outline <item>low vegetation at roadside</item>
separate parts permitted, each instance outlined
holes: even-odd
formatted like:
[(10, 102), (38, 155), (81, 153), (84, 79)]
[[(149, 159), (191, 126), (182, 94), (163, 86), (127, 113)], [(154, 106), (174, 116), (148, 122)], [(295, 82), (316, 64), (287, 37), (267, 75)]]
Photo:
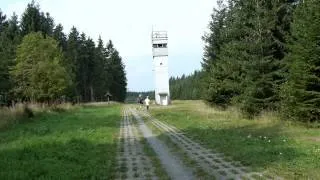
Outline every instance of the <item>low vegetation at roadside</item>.
[(50, 106), (43, 104), (18, 104), (14, 107), (6, 108), (8, 107), (2, 108), (0, 108), (0, 130), (8, 129), (9, 128), (15, 125), (25, 122), (30, 121), (36, 116), (41, 114), (42, 113), (52, 112), (53, 111), (58, 112), (65, 111), (77, 108), (79, 106), (73, 106), (68, 103), (64, 103), (66, 104), (62, 104), (51, 106)]
[(287, 179), (299, 178), (300, 179), (320, 179), (320, 131), (316, 128), (312, 128), (289, 121), (280, 121), (275, 115), (266, 113), (256, 119), (250, 120), (242, 117), (241, 113), (233, 109), (223, 111), (208, 107), (200, 101), (174, 101), (172, 106), (166, 107), (151, 107), (151, 113), (158, 119), (164, 121), (177, 127), (184, 131), (195, 140), (200, 141), (209, 148), (214, 149), (225, 154), (235, 160), (241, 161), (245, 165), (251, 166), (254, 170), (261, 171), (267, 170), (269, 173), (278, 175)]
[(37, 114), (30, 122), (19, 124), (16, 127), (0, 132), (0, 179), (50, 179), (54, 178), (59, 179), (113, 179), (113, 169), (116, 153), (116, 139), (119, 128), (120, 113), (121, 105), (111, 105), (109, 106), (91, 106), (79, 107), (63, 111), (47, 111)]

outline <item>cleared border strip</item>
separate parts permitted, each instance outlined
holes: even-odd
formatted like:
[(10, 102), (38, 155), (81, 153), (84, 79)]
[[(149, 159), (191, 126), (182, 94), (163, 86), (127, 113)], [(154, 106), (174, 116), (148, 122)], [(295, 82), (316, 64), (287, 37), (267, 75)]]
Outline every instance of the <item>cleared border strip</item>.
[(154, 118), (149, 114), (145, 112), (138, 112), (150, 119), (152, 124), (160, 130), (165, 132), (174, 143), (179, 146), (182, 150), (188, 154), (190, 158), (197, 162), (197, 164), (201, 166), (205, 171), (218, 179), (283, 179), (279, 177), (272, 178), (268, 176), (261, 172), (251, 172), (248, 168), (243, 166), (240, 162), (234, 162), (225, 160), (223, 154), (214, 152), (203, 147), (199, 144), (187, 137), (180, 131), (176, 128), (160, 121)]
[(191, 180), (195, 179), (195, 178), (191, 170), (184, 166), (181, 160), (174, 156), (169, 152), (169, 148), (161, 141), (156, 137), (155, 137), (151, 131), (145, 124), (138, 113), (135, 110), (131, 109), (131, 112), (136, 120), (138, 121), (138, 125), (140, 129), (140, 130), (150, 145), (158, 156), (161, 162), (161, 163), (168, 174), (170, 178), (174, 179), (175, 180)]

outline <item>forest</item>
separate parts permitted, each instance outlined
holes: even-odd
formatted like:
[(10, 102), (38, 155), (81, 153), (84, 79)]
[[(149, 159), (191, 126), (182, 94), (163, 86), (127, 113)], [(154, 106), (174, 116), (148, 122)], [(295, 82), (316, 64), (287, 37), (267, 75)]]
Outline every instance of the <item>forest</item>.
[(124, 101), (126, 96), (126, 89), (127, 83), (125, 69), (121, 56), (111, 40), (104, 42), (100, 36), (97, 43), (83, 32), (79, 32), (76, 27), (73, 27), (68, 34), (64, 33), (62, 24), (56, 24), (48, 12), (42, 12), (38, 4), (33, 1), (28, 4), (20, 19), (15, 13), (9, 19), (0, 9), (0, 101), (1, 105), (9, 105), (13, 102), (37, 102), (50, 104), (60, 102), (75, 102), (106, 101), (108, 98), (114, 101)]
[(155, 92), (153, 91), (139, 92), (129, 91), (128, 93), (127, 91), (126, 100), (124, 100), (128, 103), (138, 103), (138, 98), (141, 94), (141, 96), (144, 100), (147, 96), (151, 99), (154, 100), (155, 98)]
[[(172, 98), (179, 99), (193, 99), (197, 97), (204, 100), (209, 104), (225, 108), (232, 106), (238, 107), (246, 117), (252, 117), (257, 116), (266, 111), (273, 111), (278, 113), (285, 119), (307, 122), (320, 122), (320, 9), (320, 0), (272, 0), (268, 1), (250, 0), (233, 0), (223, 1), (219, 0), (219, 7), (214, 9), (209, 25), (209, 29), (202, 38), (205, 43), (202, 65), (201, 77), (196, 73), (188, 77), (172, 78), (170, 80)], [(195, 96), (194, 91), (201, 91), (200, 96)], [(198, 77), (200, 82), (193, 84)]]
[(200, 71), (194, 71), (192, 74), (188, 75), (183, 75), (179, 77), (171, 77), (169, 80), (170, 94), (172, 99), (187, 100), (197, 100), (201, 98), (201, 78), (203, 73)]

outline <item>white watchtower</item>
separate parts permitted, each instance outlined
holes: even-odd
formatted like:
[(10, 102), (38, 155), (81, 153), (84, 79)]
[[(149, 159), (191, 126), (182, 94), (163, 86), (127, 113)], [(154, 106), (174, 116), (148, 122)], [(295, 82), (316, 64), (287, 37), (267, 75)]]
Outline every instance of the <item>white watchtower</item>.
[(155, 77), (155, 96), (156, 104), (162, 105), (166, 105), (170, 104), (169, 80), (168, 73), (168, 46), (167, 48), (168, 39), (167, 32), (165, 31), (153, 31), (152, 34), (152, 42), (153, 58), (153, 62)]

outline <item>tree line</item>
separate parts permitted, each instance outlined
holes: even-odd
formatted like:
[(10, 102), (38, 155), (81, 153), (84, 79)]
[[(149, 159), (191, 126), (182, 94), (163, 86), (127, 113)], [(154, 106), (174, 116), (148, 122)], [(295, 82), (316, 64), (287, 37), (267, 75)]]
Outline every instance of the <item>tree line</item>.
[(188, 100), (196, 100), (201, 98), (201, 92), (202, 94), (201, 87), (201, 82), (202, 72), (200, 71), (194, 71), (192, 74), (188, 75), (183, 75), (179, 77), (170, 77), (169, 81), (170, 93), (171, 99)]
[(314, 0), (224, 0), (219, 0), (218, 7), (214, 9), (209, 24), (209, 30), (203, 37), (205, 45), (201, 71), (190, 75), (170, 79), (170, 89), (172, 99), (203, 99), (209, 104), (225, 108), (229, 106), (238, 106), (247, 117), (254, 117), (265, 111), (277, 111), (284, 119), (297, 120), (308, 122), (320, 121), (320, 12), (320, 1)]
[(284, 118), (298, 120), (307, 122), (320, 121), (320, 14), (320, 0), (229, 0), (227, 1), (219, 1), (219, 8), (215, 8), (209, 26), (209, 32), (204, 35), (203, 39), (206, 44), (204, 51), (202, 87), (204, 96), (202, 98), (211, 104), (226, 107), (232, 105), (240, 107), (243, 113), (251, 117), (258, 115), (263, 111), (278, 111)]
[(63, 26), (60, 24), (55, 25), (54, 19), (47, 13), (42, 12), (39, 6), (33, 1), (28, 4), (20, 20), (15, 13), (10, 19), (0, 10), (0, 101), (4, 102), (19, 101), (27, 101), (51, 103), (58, 100), (78, 102), (99, 101), (104, 101), (108, 97), (116, 101), (124, 101), (126, 96), (126, 87), (127, 83), (125, 69), (121, 56), (110, 40), (105, 44), (100, 36), (96, 45), (93, 39), (84, 33), (80, 33), (74, 26), (68, 34), (63, 33)]
[(138, 102), (138, 97), (141, 95), (144, 100), (147, 96), (152, 100), (155, 100), (155, 92), (153, 91), (140, 92), (128, 91), (126, 97), (126, 102), (129, 103), (138, 103), (137, 100)]

